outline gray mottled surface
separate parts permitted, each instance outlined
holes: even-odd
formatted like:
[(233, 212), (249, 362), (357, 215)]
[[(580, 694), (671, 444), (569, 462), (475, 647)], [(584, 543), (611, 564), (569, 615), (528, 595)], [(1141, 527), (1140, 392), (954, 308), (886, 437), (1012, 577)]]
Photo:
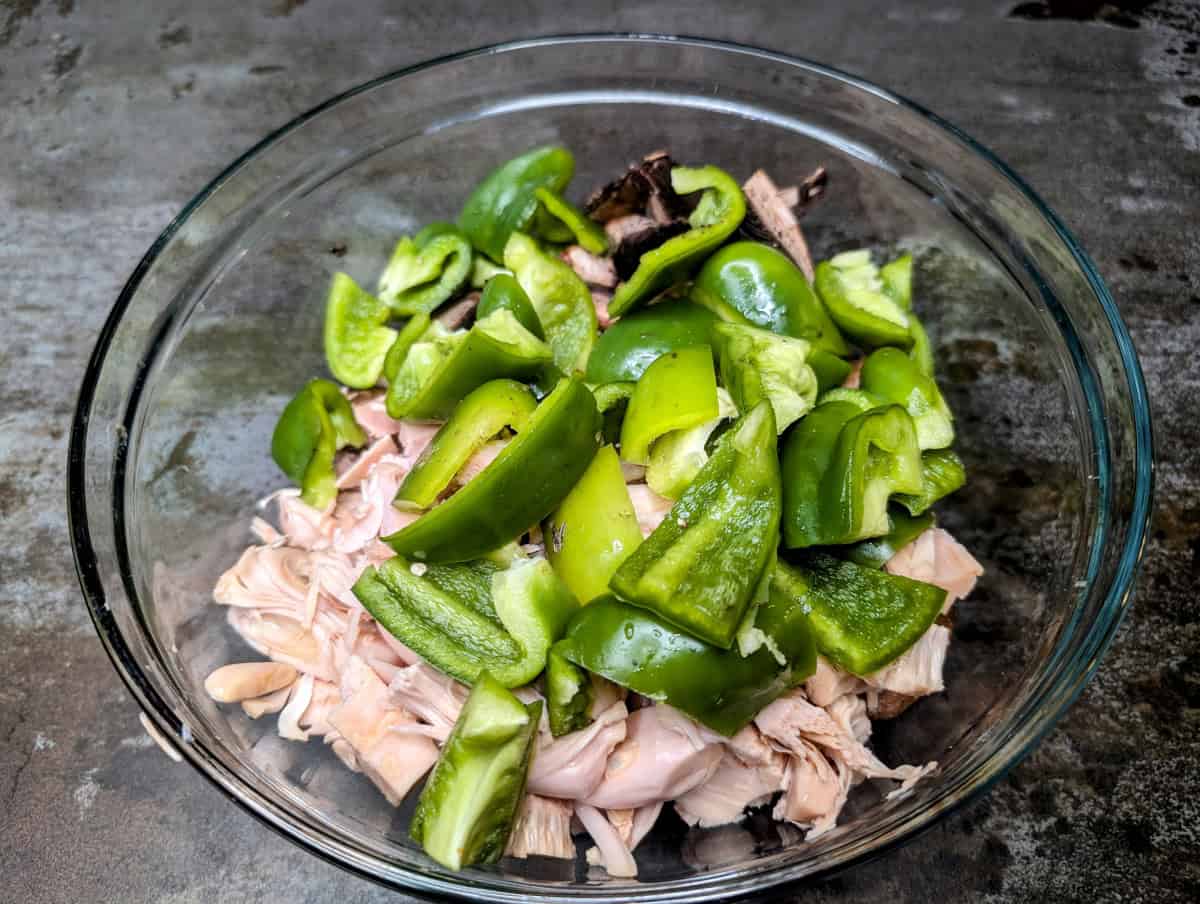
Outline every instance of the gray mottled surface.
[(172, 765), (146, 738), (84, 615), (70, 561), (63, 510), (65, 441), (74, 394), (90, 346), (124, 278), (176, 210), (230, 159), (294, 114), (372, 75), (455, 49), (529, 34), (591, 30), (684, 31), (751, 42), (833, 63), (906, 93), (964, 127), (1020, 170), (1077, 231), (1118, 298), (1142, 355), (1155, 408), (1159, 463), (1158, 508), (1136, 607), (1095, 680), (1056, 731), (991, 794), (895, 853), (792, 896), (796, 901), (1175, 901), (1200, 897), (1200, 606), (1195, 595), (1200, 553), (1200, 374), (1195, 363), (1200, 337), (1200, 12), (1194, 2), (1051, 3), (979, 2), (958, 7), (946, 2), (809, 4), (743, 2), (721, 16), (696, 16), (687, 2), (495, 4), (363, 2), (339, 11), (332, 0), (251, 0), (242, 3), (0, 1), (0, 525), (0, 901), (360, 901), (403, 900), (305, 855), (240, 812), (187, 767)]

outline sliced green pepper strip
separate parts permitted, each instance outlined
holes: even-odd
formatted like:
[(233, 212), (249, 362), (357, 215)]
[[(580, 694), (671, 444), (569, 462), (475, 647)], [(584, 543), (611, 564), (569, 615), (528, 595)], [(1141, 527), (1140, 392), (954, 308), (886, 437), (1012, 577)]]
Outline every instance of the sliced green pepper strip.
[(910, 314), (910, 329), (913, 339), (913, 345), (909, 352), (910, 357), (920, 372), (933, 378), (935, 367), (932, 349), (929, 337), (923, 325), (915, 315)]
[(553, 351), (555, 365), (566, 375), (584, 372), (597, 334), (596, 314), (589, 288), (568, 265), (557, 257), (544, 253), (533, 239), (519, 232), (513, 232), (504, 249), (504, 262), (512, 271), (531, 302), (545, 332), (546, 340)]
[(486, 672), (473, 688), (420, 795), (408, 832), (430, 857), (450, 869), (459, 870), (467, 865), (497, 863), (505, 852), (523, 795), (541, 713), (541, 700), (525, 705)]
[(389, 384), (395, 381), (397, 375), (413, 345), (421, 339), (429, 328), (431, 323), (430, 315), (422, 313), (415, 315), (405, 324), (388, 350), (384, 363), (383, 372), (385, 378)]
[(397, 316), (410, 316), (420, 313), (429, 313), (460, 291), (468, 282), (472, 266), (472, 250), (467, 238), (450, 223), (434, 223), (422, 230), (412, 239), (404, 238), (399, 241), (379, 281), (379, 295)]
[(480, 300), (476, 310), (476, 317), (481, 320), (498, 310), (508, 310), (523, 327), (539, 339), (544, 340), (545, 334), (537, 314), (528, 296), (514, 277), (507, 273), (498, 273), (484, 284)]
[(449, 420), (440, 428), (406, 476), (395, 497), (396, 507), (408, 510), (430, 508), (467, 462), (485, 443), (506, 427), (520, 433), (536, 408), (536, 401), (526, 387), (512, 380), (496, 380), (484, 384), (470, 393), (454, 410)]
[(677, 194), (689, 194), (699, 191), (704, 192), (699, 203), (689, 218), (690, 229), (642, 256), (634, 273), (629, 280), (618, 286), (608, 306), (609, 313), (615, 317), (622, 316), (640, 303), (648, 301), (666, 289), (690, 276), (695, 268), (736, 230), (745, 215), (745, 199), (737, 182), (724, 171), (713, 165), (698, 168), (676, 167), (671, 170), (672, 187)]
[(921, 484), (921, 459), (911, 418), (901, 407), (893, 405), (865, 410), (852, 401), (835, 400), (820, 404), (787, 436), (782, 455), (784, 490), (782, 526), (785, 545), (792, 548), (820, 545), (837, 545), (886, 534), (890, 528), (887, 511), (888, 498), (894, 493), (919, 492)]
[(382, 539), (403, 556), (430, 562), (464, 561), (477, 558), (514, 540), (556, 508), (585, 471), (599, 445), (599, 417), (592, 395), (582, 383), (565, 379), (538, 406), (524, 428), (484, 470), (458, 492), (399, 531)]
[(616, 453), (612, 446), (604, 446), (596, 453), (587, 469), (543, 527), (547, 557), (576, 597), (584, 604), (607, 591), (608, 583), (614, 572), (642, 541), (642, 536)]
[(777, 429), (780, 433), (807, 413), (815, 404), (818, 392), (818, 383), (814, 372), (806, 363), (811, 347), (807, 341), (780, 335), (760, 328), (730, 323), (716, 323), (712, 330), (713, 345), (718, 349), (721, 379), (739, 409), (745, 411), (764, 400), (769, 401), (774, 411)]
[(725, 388), (717, 387), (718, 417), (695, 427), (673, 431), (661, 437), (652, 445), (645, 473), (646, 482), (655, 493), (673, 500), (678, 498), (693, 481), (709, 457), (709, 442), (716, 430), (727, 420), (738, 417), (738, 408)]
[(482, 289), (490, 279), (499, 274), (511, 275), (511, 272), (502, 266), (494, 263), (486, 257), (480, 254), (476, 254), (473, 259), (469, 285), (476, 289)]
[(922, 450), (945, 448), (954, 441), (954, 432), (952, 414), (933, 378), (923, 373), (918, 363), (899, 349), (881, 348), (871, 353), (864, 363), (861, 374), (861, 386), (863, 390), (889, 402), (905, 407), (916, 426), (918, 444)]
[[(602, 228), (582, 211), (556, 191), (540, 186), (534, 193), (544, 211), (565, 228), (566, 241), (573, 240), (590, 253), (597, 255), (605, 255), (610, 247), (606, 234)], [(551, 235), (543, 236), (551, 241), (564, 241)], [(560, 231), (553, 235), (562, 235)]]
[(869, 348), (887, 345), (896, 345), (907, 349), (912, 343), (909, 314), (886, 290), (878, 269), (871, 261), (869, 250), (858, 250), (840, 254), (817, 265), (815, 273), (815, 288), (832, 318), (842, 332)]
[(841, 386), (852, 371), (853, 367), (850, 363), (835, 355), (814, 347), (808, 356), (807, 363), (815, 375), (819, 392), (823, 393), (831, 389)]
[(961, 459), (954, 451), (946, 449), (924, 452), (921, 457), (922, 471), (922, 490), (916, 494), (897, 494), (893, 500), (906, 508), (911, 515), (920, 515), (941, 499), (956, 491), (966, 484), (966, 476), (965, 467)]
[(651, 445), (658, 438), (674, 430), (686, 429), (712, 420), (718, 416), (715, 372), (710, 348), (706, 345), (685, 347), (665, 354), (648, 367), (636, 385), (623, 421), (621, 435), (621, 457), (628, 462), (647, 464)]
[(638, 380), (649, 366), (665, 353), (684, 347), (709, 343), (710, 327), (717, 318), (708, 310), (683, 298), (657, 303), (621, 318), (601, 334), (590, 356), (587, 369), (587, 381), (597, 384)]
[(559, 737), (587, 727), (592, 721), (589, 711), (594, 698), (593, 688), (590, 675), (552, 648), (548, 656), (545, 678), (545, 690), (550, 731), (553, 737)]
[(740, 419), (718, 442), (715, 451), (658, 527), (615, 572), (609, 587), (622, 598), (652, 611), (699, 638), (720, 647), (730, 647), (767, 564), (777, 547), (780, 511), (780, 477), (776, 448), (776, 432), (770, 404), (762, 402)]
[(388, 305), (363, 290), (347, 274), (339, 272), (334, 275), (327, 298), (324, 325), (324, 347), (327, 364), (336, 379), (351, 388), (366, 389), (374, 386), (383, 371), (388, 350), (398, 333), (385, 325), (392, 314)]
[(636, 386), (634, 382), (616, 382), (597, 386), (593, 390), (598, 409), (602, 416), (602, 425), (603, 443), (614, 444), (619, 442), (624, 419), (630, 399)]
[(388, 389), (386, 404), (389, 415), (395, 418), (446, 418), (463, 397), (482, 384), (495, 379), (525, 379), (535, 377), (552, 359), (551, 349), (521, 325), (508, 310), (500, 310), (475, 323), (468, 332), (427, 334), (412, 347)]
[(721, 649), (685, 633), (653, 613), (607, 595), (586, 606), (572, 619), (565, 636), (552, 651), (590, 671), (656, 701), (674, 706), (725, 736), (732, 736), (778, 696), (804, 681), (815, 669), (815, 646), (804, 609), (787, 596), (772, 590), (768, 601), (758, 607), (754, 623), (766, 641), (747, 657), (736, 649)]
[(316, 379), (309, 382), (285, 407), (274, 429), (271, 447), (273, 459), (283, 472), (302, 489), (301, 498), (306, 504), (324, 510), (337, 496), (333, 457), (340, 448), (363, 446), (368, 438), (355, 419), (352, 408), (335, 383), (328, 380)]
[(822, 553), (811, 552), (802, 556), (798, 564), (779, 563), (775, 573), (777, 585), (808, 612), (818, 651), (835, 664), (855, 675), (869, 675), (896, 659), (925, 633), (941, 610), (946, 598), (946, 591), (936, 586), (845, 561)]
[(472, 191), (458, 219), (458, 225), (476, 248), (497, 262), (502, 262), (506, 243), (514, 232), (526, 230), (540, 205), (535, 194), (537, 188), (544, 187), (561, 193), (566, 187), (574, 173), (574, 157), (566, 148), (547, 146), (536, 148), (510, 160), (492, 172)]
[(820, 300), (802, 273), (786, 255), (765, 244), (743, 241), (725, 246), (708, 258), (692, 286), (691, 297), (729, 322), (753, 325), (779, 334), (807, 340), (813, 347), (837, 356), (849, 354), (849, 348)]
[(881, 568), (902, 548), (934, 524), (934, 519), (931, 513), (914, 516), (893, 505), (889, 510), (891, 528), (885, 536), (865, 540), (843, 547), (830, 547), (830, 552), (864, 567)]
[(904, 310), (910, 311), (912, 307), (912, 285), (913, 259), (911, 254), (905, 254), (880, 267), (879, 274), (885, 292)]

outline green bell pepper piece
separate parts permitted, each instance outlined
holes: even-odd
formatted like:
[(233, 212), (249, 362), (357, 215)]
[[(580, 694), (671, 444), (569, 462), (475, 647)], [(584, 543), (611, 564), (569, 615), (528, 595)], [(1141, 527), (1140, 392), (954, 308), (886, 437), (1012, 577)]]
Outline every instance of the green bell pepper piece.
[(535, 309), (517, 280), (510, 273), (498, 273), (487, 281), (483, 288), (480, 300), (476, 310), (476, 319), (483, 319), (498, 310), (508, 310), (526, 330), (541, 340), (545, 340), (545, 334)]
[(450, 223), (434, 223), (419, 232), (414, 238), (402, 238), (397, 244), (386, 268), (380, 276), (378, 290), (380, 299), (388, 304), (396, 316), (412, 316), (419, 313), (429, 313), (459, 292), (467, 284), (472, 268), (472, 250), (467, 238)]
[(691, 275), (694, 269), (735, 231), (745, 215), (745, 199), (737, 182), (724, 171), (714, 166), (696, 168), (676, 167), (671, 170), (672, 187), (677, 194), (687, 194), (703, 191), (700, 201), (689, 218), (690, 229), (642, 256), (631, 278), (618, 286), (608, 306), (609, 314), (617, 318)]
[(901, 406), (890, 405), (865, 411), (852, 401), (835, 400), (821, 403), (789, 433), (783, 449), (784, 494), (782, 524), (785, 545), (791, 548), (843, 544), (888, 533), (890, 526), (887, 511), (888, 498), (894, 493), (916, 493), (921, 488), (921, 462), (914, 423)]
[(730, 647), (767, 565), (777, 547), (781, 494), (774, 417), (769, 403), (763, 401), (745, 415), (719, 439), (714, 452), (662, 522), (614, 574), (609, 586), (616, 594), (634, 604), (653, 611), (698, 638), (723, 648)]
[(547, 146), (534, 149), (510, 160), (492, 172), (472, 191), (458, 219), (459, 228), (466, 234), (474, 246), (496, 262), (502, 262), (506, 244), (513, 233), (527, 229), (538, 209), (537, 188), (545, 187), (559, 193), (565, 189), (574, 172), (574, 158), (570, 151), (560, 147)]
[(536, 409), (536, 401), (525, 386), (512, 380), (496, 380), (484, 384), (471, 392), (454, 410), (449, 420), (440, 428), (407, 475), (397, 491), (394, 504), (399, 508), (409, 510), (430, 508), (472, 456), (489, 440), (506, 427), (520, 433)]
[(911, 254), (905, 254), (880, 267), (879, 276), (882, 282), (884, 291), (904, 310), (910, 311), (912, 307), (912, 285), (913, 259)]
[(946, 598), (946, 591), (936, 586), (845, 561), (822, 553), (810, 552), (802, 556), (799, 564), (778, 563), (775, 584), (808, 613), (818, 651), (835, 664), (855, 675), (869, 675), (896, 659), (925, 633), (941, 610)]
[(552, 648), (548, 656), (545, 678), (545, 692), (550, 729), (553, 737), (559, 737), (587, 727), (592, 721), (589, 711), (594, 699), (593, 687), (590, 676), (582, 669), (562, 656), (556, 649)]
[(413, 316), (403, 327), (390, 347), (384, 360), (383, 375), (389, 384), (395, 381), (396, 377), (406, 358), (411, 347), (422, 338), (431, 325), (431, 317), (427, 314), (422, 313)]
[(938, 501), (956, 491), (966, 484), (966, 476), (965, 467), (960, 457), (950, 449), (923, 452), (921, 457), (922, 471), (922, 488), (918, 494), (897, 494), (894, 501), (906, 508), (912, 516), (920, 515)]
[(533, 239), (519, 232), (513, 232), (504, 249), (504, 262), (512, 271), (531, 302), (545, 333), (547, 342), (553, 351), (554, 363), (564, 374), (572, 375), (585, 369), (596, 338), (597, 324), (595, 308), (588, 287), (567, 264), (555, 256), (544, 253)]
[(547, 558), (577, 598), (584, 604), (607, 591), (608, 583), (616, 569), (642, 541), (642, 536), (616, 453), (612, 446), (604, 446), (596, 453), (586, 471), (543, 526)]
[(802, 682), (815, 671), (815, 646), (806, 614), (791, 598), (772, 590), (767, 601), (756, 609), (755, 625), (767, 641), (747, 657), (736, 649), (722, 649), (687, 634), (652, 612), (628, 604), (608, 595), (583, 608), (572, 620), (563, 639), (552, 648), (552, 658), (556, 653), (590, 671), (654, 700), (674, 706), (723, 735), (731, 736), (750, 722), (759, 711), (783, 693)]
[(881, 568), (902, 548), (934, 524), (934, 519), (931, 513), (912, 515), (893, 505), (889, 510), (890, 524), (890, 531), (884, 536), (865, 540), (846, 546), (829, 548), (830, 552), (864, 567)]
[(274, 429), (271, 444), (272, 457), (281, 470), (302, 490), (301, 499), (307, 504), (319, 509), (325, 509), (337, 495), (334, 456), (339, 449), (349, 446), (358, 447), (366, 444), (367, 436), (355, 419), (352, 408), (335, 383), (328, 380), (316, 379), (309, 382), (285, 407)]
[(909, 352), (910, 357), (920, 372), (928, 376), (933, 377), (935, 369), (931, 344), (927, 332), (918, 318), (910, 312), (910, 330), (913, 340), (913, 344)]
[(655, 440), (671, 431), (685, 429), (710, 421), (718, 416), (717, 388), (711, 349), (706, 345), (685, 347), (665, 354), (648, 367), (637, 383), (627, 409), (621, 431), (621, 457), (628, 462), (647, 464), (651, 445)]
[(495, 379), (527, 379), (537, 375), (551, 360), (551, 349), (523, 327), (508, 310), (500, 310), (475, 323), (469, 331), (456, 333), (428, 332), (412, 347), (388, 389), (386, 404), (389, 415), (395, 418), (446, 418), (463, 397), (482, 384)]
[(391, 315), (389, 306), (360, 288), (348, 274), (339, 272), (334, 275), (327, 298), (324, 325), (324, 349), (327, 363), (335, 378), (351, 388), (366, 389), (374, 386), (383, 371), (388, 350), (398, 336), (397, 332), (386, 325)]
[(815, 288), (831, 316), (841, 331), (867, 348), (895, 344), (907, 349), (912, 343), (909, 314), (885, 289), (878, 267), (871, 262), (869, 251), (863, 249), (839, 254), (830, 260), (818, 263), (815, 273)]
[(486, 257), (480, 254), (476, 254), (473, 259), (471, 273), (469, 281), (472, 288), (483, 289), (488, 281), (498, 274), (512, 275), (510, 271), (502, 266), (494, 263)]
[(689, 346), (708, 343), (711, 327), (716, 318), (709, 310), (684, 299), (675, 299), (658, 303), (621, 318), (601, 334), (591, 354), (587, 369), (587, 381), (597, 384), (638, 380), (649, 366), (665, 353)]
[(806, 340), (780, 335), (760, 328), (730, 323), (716, 323), (712, 330), (713, 345), (718, 349), (721, 379), (739, 409), (748, 410), (762, 400), (769, 401), (774, 411), (777, 429), (780, 434), (794, 422), (804, 416), (815, 404), (818, 392), (818, 382), (815, 374), (806, 362), (811, 346)]
[(860, 385), (863, 390), (888, 402), (905, 407), (916, 426), (918, 444), (922, 450), (944, 448), (954, 441), (953, 417), (934, 379), (924, 373), (916, 362), (901, 350), (894, 348), (880, 348), (870, 354), (863, 365)]
[(837, 356), (849, 354), (849, 348), (828, 313), (803, 274), (786, 255), (767, 245), (749, 241), (741, 241), (725, 246), (708, 258), (692, 286), (691, 297), (729, 322), (753, 325), (779, 334), (807, 340), (813, 347)]
[(602, 441), (607, 444), (614, 444), (619, 442), (624, 419), (629, 403), (637, 383), (629, 382), (615, 382), (594, 387), (593, 392), (597, 407), (602, 417)]
[(645, 479), (650, 488), (660, 495), (673, 500), (678, 498), (693, 481), (709, 457), (708, 447), (713, 434), (723, 422), (738, 417), (738, 409), (728, 392), (723, 387), (717, 387), (718, 417), (691, 428), (673, 431), (661, 437), (653, 443), (646, 468)]
[(430, 857), (450, 869), (459, 870), (468, 865), (497, 863), (505, 852), (523, 795), (541, 713), (541, 700), (526, 704), (485, 673), (473, 688), (420, 795), (408, 832)]
[[(597, 255), (605, 255), (609, 249), (608, 239), (602, 227), (592, 220), (581, 210), (567, 200), (559, 192), (540, 186), (534, 193), (541, 206), (542, 210), (561, 225), (562, 229), (544, 237), (551, 241), (574, 241), (590, 253)], [(563, 235), (567, 238), (554, 238), (553, 235)]]
[(598, 447), (599, 416), (591, 393), (579, 381), (563, 380), (538, 406), (524, 428), (479, 475), (451, 497), (399, 531), (383, 538), (398, 554), (423, 561), (436, 562), (463, 561), (477, 558), (514, 540), (556, 508), (585, 471)]
[(842, 385), (853, 369), (850, 363), (835, 355), (814, 347), (810, 352), (807, 361), (817, 380), (818, 391), (822, 393)]

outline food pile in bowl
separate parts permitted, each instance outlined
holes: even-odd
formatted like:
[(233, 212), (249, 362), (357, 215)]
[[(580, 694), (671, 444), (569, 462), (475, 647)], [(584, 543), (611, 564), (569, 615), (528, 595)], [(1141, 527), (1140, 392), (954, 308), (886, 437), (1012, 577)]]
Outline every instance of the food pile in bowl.
[(910, 256), (877, 263), (870, 249), (850, 249), (814, 266), (797, 217), (826, 190), (824, 170), (785, 188), (760, 169), (742, 183), (716, 166), (679, 166), (665, 152), (652, 153), (577, 206), (566, 198), (575, 160), (564, 147), (541, 147), (514, 158), (487, 175), (466, 200), (456, 224), (433, 223), (398, 242), (372, 293), (339, 272), (328, 291), (323, 344), (330, 375), (305, 384), (281, 413), (269, 446), (290, 486), (273, 494), (251, 526), (258, 539), (220, 579), (213, 595), (232, 626), (265, 661), (227, 663), (207, 677), (208, 694), (257, 718), (276, 714), (280, 736), (302, 743), (320, 737), (349, 769), (363, 773), (393, 805), (417, 796), (409, 832), (431, 858), (452, 869), (514, 857), (575, 858), (580, 835), (589, 861), (614, 876), (636, 876), (635, 849), (668, 804), (690, 826), (739, 822), (755, 806), (815, 837), (833, 828), (854, 786), (868, 779), (890, 780), (902, 795), (938, 764), (884, 764), (868, 748), (872, 719), (893, 718), (921, 697), (941, 691), (953, 604), (971, 592), (981, 567), (934, 519), (933, 505), (965, 484), (951, 413), (934, 378), (934, 350), (914, 310)]

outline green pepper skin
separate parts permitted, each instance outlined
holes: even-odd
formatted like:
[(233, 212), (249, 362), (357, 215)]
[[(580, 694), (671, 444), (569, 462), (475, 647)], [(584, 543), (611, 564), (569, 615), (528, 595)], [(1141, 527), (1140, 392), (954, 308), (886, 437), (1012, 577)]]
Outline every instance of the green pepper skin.
[(881, 568), (902, 548), (935, 524), (932, 513), (912, 515), (894, 505), (889, 511), (891, 528), (885, 536), (865, 540), (846, 546), (828, 548), (830, 553), (846, 559), (864, 567)]
[(861, 389), (886, 401), (906, 408), (916, 427), (918, 443), (922, 450), (945, 448), (954, 441), (954, 432), (952, 414), (933, 378), (923, 373), (918, 363), (902, 351), (894, 348), (881, 348), (869, 355), (864, 363), (861, 374)]
[(333, 461), (336, 452), (343, 447), (359, 447), (366, 443), (367, 437), (355, 419), (351, 406), (334, 382), (322, 379), (311, 381), (288, 403), (274, 428), (271, 445), (272, 457), (281, 470), (302, 489), (301, 500), (317, 509), (325, 509), (337, 495), (336, 480)]
[(813, 347), (837, 356), (848, 355), (850, 350), (828, 313), (803, 274), (786, 255), (763, 243), (743, 241), (724, 246), (707, 260), (697, 276), (691, 291), (691, 297), (727, 321), (752, 325), (783, 335), (807, 340)]
[[(548, 188), (540, 187), (535, 190), (535, 196), (544, 210), (565, 229), (566, 241), (573, 240), (587, 251), (596, 255), (605, 255), (609, 249), (608, 238), (602, 227), (590, 219), (584, 212), (568, 201), (559, 193)], [(546, 234), (545, 239), (552, 241), (564, 241)], [(561, 235), (562, 231), (554, 234)]]
[(661, 496), (674, 500), (679, 498), (696, 477), (709, 457), (709, 446), (715, 432), (728, 420), (738, 417), (738, 409), (727, 391), (718, 387), (718, 417), (691, 428), (673, 431), (657, 439), (652, 446), (645, 473), (645, 481), (650, 488)]
[(468, 865), (496, 863), (503, 856), (522, 800), (542, 707), (541, 701), (525, 704), (485, 673), (471, 692), (420, 796), (408, 831), (430, 857), (450, 869), (459, 870)]
[(886, 291), (878, 268), (871, 262), (869, 252), (858, 250), (840, 254), (816, 266), (814, 284), (817, 292), (833, 320), (842, 332), (868, 349), (893, 344), (908, 349), (912, 344), (909, 313)]
[(647, 464), (651, 447), (655, 440), (672, 431), (686, 429), (714, 419), (719, 413), (715, 372), (710, 347), (705, 345), (685, 347), (665, 354), (648, 367), (637, 383), (625, 414), (621, 432), (621, 458), (632, 463)]
[(795, 564), (779, 562), (775, 574), (776, 585), (808, 612), (818, 651), (835, 664), (855, 675), (868, 675), (892, 662), (917, 641), (932, 624), (944, 605), (947, 591), (933, 585), (862, 566), (821, 553), (808, 552)]
[(649, 301), (664, 290), (690, 276), (696, 267), (737, 229), (745, 215), (745, 199), (737, 182), (723, 170), (712, 165), (698, 168), (676, 167), (671, 170), (672, 187), (678, 195), (704, 191), (701, 200), (689, 219), (690, 229), (642, 256), (634, 273), (629, 280), (618, 286), (608, 306), (609, 314), (615, 317), (622, 316), (641, 303)]
[(548, 188), (556, 192), (563, 192), (574, 173), (574, 156), (563, 147), (546, 146), (537, 148), (510, 160), (492, 172), (472, 191), (458, 219), (458, 225), (476, 248), (498, 263), (503, 260), (505, 246), (513, 232), (527, 230), (540, 204), (535, 193), (538, 188)]
[(593, 392), (598, 409), (602, 417), (602, 437), (605, 444), (615, 444), (619, 442), (622, 428), (629, 401), (636, 387), (636, 382), (614, 382), (593, 387)]
[(397, 331), (386, 326), (391, 314), (389, 306), (363, 290), (347, 274), (339, 272), (334, 275), (327, 298), (324, 326), (324, 347), (327, 364), (336, 379), (351, 388), (366, 389), (374, 386), (383, 372), (388, 350), (398, 336)]
[(823, 350), (814, 348), (810, 353), (807, 362), (816, 377), (819, 392), (823, 393), (842, 385), (853, 369), (851, 364), (839, 357)]
[(471, 274), (473, 257), (470, 244), (465, 236), (450, 223), (434, 223), (420, 231), (415, 237), (400, 239), (379, 281), (378, 290), (380, 299), (389, 304), (394, 315), (402, 317), (431, 312), (458, 293), (467, 283)]
[(965, 466), (960, 457), (950, 449), (924, 452), (921, 457), (922, 469), (922, 490), (916, 494), (897, 494), (894, 501), (905, 507), (912, 516), (920, 515), (941, 499), (960, 489), (966, 482)]
[(650, 610), (698, 638), (725, 649), (730, 647), (767, 565), (777, 548), (781, 492), (774, 419), (770, 404), (764, 401), (742, 417), (717, 443), (713, 453), (661, 523), (615, 573), (609, 585), (614, 593), (634, 604)]
[(886, 534), (890, 528), (887, 512), (887, 500), (893, 493), (919, 492), (921, 484), (920, 453), (912, 420), (902, 407), (891, 405), (865, 410), (853, 401), (834, 400), (821, 403), (790, 432), (784, 444), (781, 463), (784, 480), (782, 528), (785, 545), (791, 548), (843, 544)]
[(466, 561), (480, 557), (514, 540), (556, 508), (585, 471), (598, 447), (599, 417), (591, 392), (579, 381), (563, 380), (538, 406), (525, 427), (481, 473), (451, 497), (399, 531), (382, 539), (400, 555), (428, 562)]
[(879, 276), (883, 284), (884, 291), (902, 308), (908, 312), (912, 307), (912, 287), (913, 259), (911, 254), (905, 254), (880, 267)]
[(721, 649), (685, 633), (652, 612), (628, 604), (612, 596), (602, 597), (579, 611), (568, 626), (565, 637), (552, 649), (552, 658), (556, 653), (590, 671), (654, 700), (674, 706), (723, 735), (732, 736), (752, 720), (759, 711), (783, 693), (804, 681), (815, 669), (815, 645), (805, 612), (791, 598), (773, 591), (755, 614), (755, 625), (768, 641), (746, 657), (738, 649)]
[(389, 384), (394, 382), (411, 347), (418, 342), (429, 328), (432, 320), (428, 314), (421, 313), (413, 316), (403, 327), (388, 350), (383, 367), (383, 375)]
[(811, 347), (806, 340), (780, 335), (761, 328), (732, 323), (716, 323), (712, 330), (713, 345), (718, 350), (721, 379), (739, 410), (747, 411), (763, 399), (769, 401), (774, 411), (777, 429), (780, 433), (810, 410), (816, 402), (819, 381), (807, 362)]
[(548, 657), (545, 678), (545, 691), (549, 724), (552, 736), (556, 738), (587, 727), (592, 721), (589, 711), (594, 699), (593, 686), (589, 675), (582, 669), (562, 656), (556, 649), (552, 648)]
[(522, 384), (509, 380), (496, 380), (484, 384), (470, 393), (454, 410), (449, 420), (440, 428), (406, 476), (395, 497), (396, 507), (404, 509), (428, 509), (471, 457), (490, 439), (506, 427), (518, 432), (524, 428), (536, 408), (536, 402), (531, 393)]
[(542, 341), (546, 338), (539, 318), (531, 302), (515, 277), (508, 273), (501, 272), (493, 276), (484, 284), (480, 300), (476, 310), (476, 319), (484, 319), (498, 310), (508, 310), (526, 330)]
[(590, 356), (586, 377), (589, 382), (595, 384), (638, 380), (649, 366), (662, 355), (680, 348), (707, 343), (716, 316), (708, 310), (683, 298), (658, 303), (621, 318), (600, 335)]

